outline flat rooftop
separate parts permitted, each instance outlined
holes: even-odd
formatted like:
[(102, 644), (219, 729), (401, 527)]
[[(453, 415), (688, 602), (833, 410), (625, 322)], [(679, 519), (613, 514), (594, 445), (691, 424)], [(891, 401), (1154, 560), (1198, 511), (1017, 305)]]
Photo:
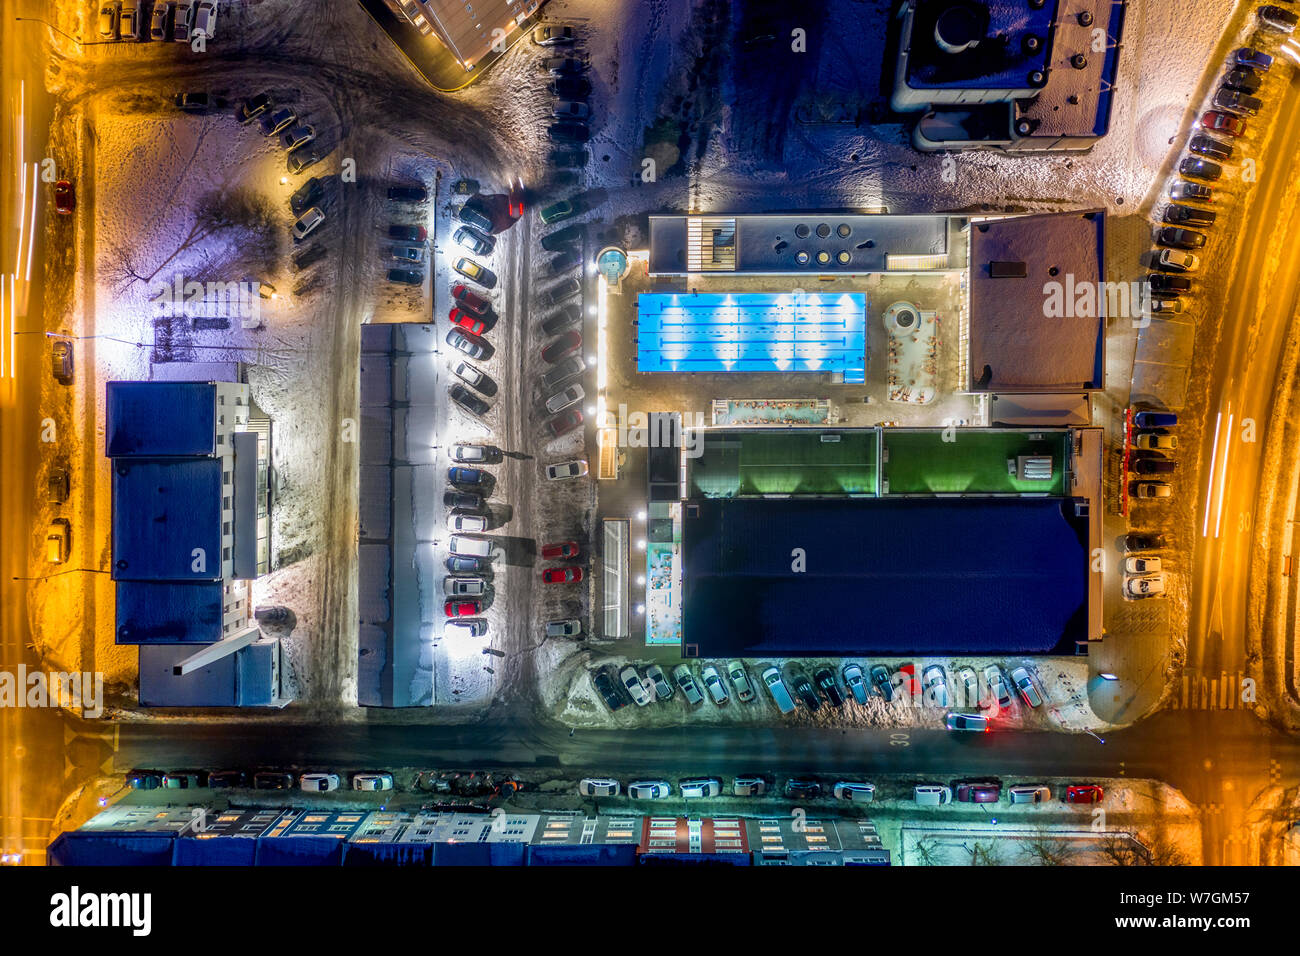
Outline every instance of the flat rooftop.
[[(1088, 519), (1076, 517), (1070, 498), (861, 498), (815, 499), (703, 499), (686, 503), (682, 520), (683, 646), (702, 657), (759, 657), (879, 655), (996, 655), (1069, 653), (1088, 636)], [(792, 553), (799, 548), (806, 556), (805, 571), (792, 571)]]

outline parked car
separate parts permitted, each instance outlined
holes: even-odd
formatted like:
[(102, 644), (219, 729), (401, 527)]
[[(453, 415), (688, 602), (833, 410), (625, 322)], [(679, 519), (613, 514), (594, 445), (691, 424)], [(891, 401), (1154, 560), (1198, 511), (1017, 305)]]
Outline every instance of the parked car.
[(583, 778), (579, 784), (579, 795), (586, 797), (615, 797), (619, 795), (621, 787), (618, 781), (605, 778)]
[(1220, 161), (1227, 161), (1234, 155), (1234, 147), (1204, 134), (1195, 134), (1189, 141), (1189, 150), (1193, 153)]
[(913, 787), (913, 799), (916, 804), (922, 806), (935, 806), (949, 804), (952, 799), (952, 790), (946, 785), (921, 784)]
[(453, 619), (444, 622), (443, 631), (444, 638), (451, 640), (468, 640), (478, 638), (486, 634), (488, 627), (487, 622), (482, 619)]
[(305, 211), (294, 223), (292, 229), (295, 240), (301, 241), (325, 220), (325, 214), (317, 205)]
[(578, 294), (581, 290), (581, 285), (576, 277), (568, 277), (540, 296), (539, 301), (544, 308), (553, 306), (574, 295)]
[(547, 621), (545, 625), (545, 633), (546, 637), (564, 638), (577, 636), (581, 634), (581, 622), (576, 618)]
[(586, 367), (584, 359), (579, 355), (573, 355), (556, 363), (554, 367), (544, 374), (542, 378), (542, 383), (545, 388), (553, 388), (582, 373)]
[(563, 566), (559, 567), (544, 569), (542, 576), (545, 583), (551, 584), (576, 583), (583, 580), (583, 568), (575, 566)]
[(552, 107), (552, 116), (559, 120), (586, 120), (591, 112), (587, 104), (576, 100), (560, 99), (555, 102)]
[(464, 386), (459, 384), (454, 384), (449, 388), (448, 393), (452, 401), (473, 414), (481, 416), (489, 411), (490, 406)]
[(976, 782), (974, 783), (958, 783), (954, 792), (955, 799), (959, 802), (974, 803), (995, 803), (999, 801), (1001, 790), (1000, 784), (991, 782)]
[(1176, 469), (1177, 462), (1162, 456), (1153, 454), (1136, 458), (1132, 464), (1132, 470), (1138, 474), (1146, 475), (1153, 474), (1172, 474)]
[(541, 351), (541, 357), (544, 362), (552, 364), (579, 351), (582, 345), (582, 336), (575, 330), (570, 330), (546, 345)]
[(879, 664), (872, 666), (869, 673), (872, 684), (880, 694), (885, 702), (892, 702), (894, 698), (894, 690), (891, 672), (887, 665)]
[(1001, 709), (1005, 710), (1010, 708), (1012, 703), (1012, 696), (1001, 668), (994, 664), (990, 664), (984, 668), (985, 679), (988, 686), (990, 702), (995, 703)]
[(189, 42), (195, 14), (195, 7), (192, 0), (177, 0), (173, 20), (172, 39), (176, 42)]
[(495, 239), (489, 235), (482, 233), (470, 226), (463, 226), (454, 231), (453, 240), (459, 245), (477, 255), (489, 255), (493, 252), (495, 245)]
[(550, 24), (536, 26), (532, 32), (532, 39), (534, 43), (543, 46), (552, 46), (572, 43), (574, 39), (574, 30), (572, 26), (565, 24)]
[(947, 730), (952, 731), (974, 732), (983, 733), (989, 730), (989, 719), (982, 715), (957, 713), (953, 712), (946, 715), (945, 724)]
[(47, 480), (47, 499), (52, 504), (62, 504), (68, 499), (70, 492), (70, 474), (67, 467), (63, 465), (55, 465), (51, 470)]
[(783, 714), (789, 714), (795, 710), (795, 704), (789, 692), (785, 686), (778, 668), (774, 666), (766, 669), (761, 676), (762, 680), (778, 709)]
[(788, 673), (789, 685), (796, 698), (802, 702), (810, 711), (817, 712), (821, 705), (821, 699), (818, 695), (811, 680), (803, 671), (796, 667), (790, 669)]
[(742, 662), (738, 660), (731, 660), (726, 666), (728, 677), (736, 692), (737, 699), (743, 703), (747, 703), (755, 699), (755, 691)]
[(247, 776), (243, 771), (236, 770), (212, 771), (208, 776), (208, 786), (212, 789), (230, 789), (247, 787), (249, 782)]
[(1247, 126), (1246, 121), (1240, 117), (1220, 110), (1211, 110), (1206, 112), (1201, 116), (1200, 123), (1201, 128), (1215, 132), (1224, 133), (1233, 137), (1240, 137), (1245, 134)]
[(315, 140), (315, 128), (309, 124), (304, 124), (284, 131), (280, 138), (281, 146), (287, 150), (295, 150)]
[(471, 199), (462, 205), (457, 211), (457, 217), (460, 221), (473, 229), (481, 232), (486, 235), (491, 235), (494, 225), (493, 220), (486, 207), (481, 204), (477, 199)]
[(195, 789), (207, 787), (208, 781), (207, 774), (201, 771), (178, 770), (165, 773), (162, 778), (162, 789)]
[(967, 706), (974, 706), (978, 704), (980, 697), (977, 678), (972, 668), (964, 667), (957, 671), (957, 678), (961, 685), (963, 693), (962, 705)]
[(573, 243), (579, 242), (583, 235), (583, 227), (579, 224), (572, 224), (561, 228), (542, 237), (540, 244), (545, 251), (555, 252), (564, 249)]
[(1185, 312), (1186, 307), (1184, 302), (1180, 298), (1174, 297), (1168, 298), (1152, 298), (1150, 301), (1150, 311), (1152, 315), (1163, 314), (1181, 314)]
[(767, 783), (764, 778), (757, 776), (739, 776), (734, 779), (732, 790), (733, 796), (742, 797), (761, 796), (766, 792)]
[(1192, 286), (1191, 280), (1185, 277), (1163, 273), (1150, 273), (1147, 278), (1150, 290), (1154, 293), (1160, 293), (1168, 295), (1180, 295), (1189, 292)]
[(1010, 804), (1035, 804), (1051, 801), (1051, 793), (1050, 788), (1043, 784), (1013, 785), (1008, 791)]
[(196, 5), (192, 30), (193, 34), (200, 34), (207, 38), (215, 37), (215, 27), (217, 20), (217, 6), (215, 0), (200, 0)]
[(451, 294), (458, 308), (466, 313), (480, 317), (484, 316), (489, 312), (491, 305), (486, 299), (472, 291), (465, 283), (456, 283), (451, 288)]
[(475, 335), (481, 335), (486, 329), (486, 323), (480, 318), (455, 307), (449, 311), (448, 318), (451, 323), (462, 328)]
[(821, 796), (822, 790), (820, 783), (811, 780), (795, 778), (787, 781), (784, 788), (785, 797), (791, 799), (816, 799)]
[(1124, 558), (1124, 572), (1131, 574), (1149, 574), (1161, 571), (1161, 558), (1152, 556), (1131, 556)]
[(551, 141), (559, 143), (586, 143), (590, 137), (590, 131), (584, 123), (573, 121), (561, 121), (547, 127), (547, 136)]
[(703, 695), (688, 665), (684, 663), (676, 666), (672, 672), (673, 679), (682, 691), (687, 702), (691, 705), (697, 705), (703, 702)]
[(681, 780), (679, 784), (680, 793), (683, 798), (692, 799), (718, 797), (721, 793), (721, 781), (715, 778), (690, 778)]
[(547, 336), (554, 336), (558, 335), (581, 320), (581, 311), (578, 305), (570, 303), (543, 322), (541, 331)]
[(1217, 90), (1212, 102), (1218, 109), (1233, 111), (1239, 114), (1257, 115), (1264, 103), (1258, 98), (1244, 91), (1233, 89), (1226, 86), (1222, 86)]
[(490, 562), (482, 558), (466, 555), (453, 554), (446, 559), (445, 565), (448, 570), (453, 573), (486, 571), (490, 566)]
[(1175, 203), (1170, 203), (1164, 209), (1164, 220), (1172, 224), (1202, 226), (1210, 226), (1214, 224), (1217, 214), (1211, 210)]
[(387, 198), (391, 201), (410, 202), (414, 203), (425, 202), (428, 197), (427, 190), (422, 186), (389, 186), (387, 190)]
[(453, 600), (444, 602), (444, 613), (446, 618), (463, 617), (471, 617), (479, 615), (483, 608), (482, 602), (475, 600)]
[(411, 242), (424, 242), (427, 238), (427, 232), (424, 227), (398, 224), (391, 224), (388, 228), (388, 238)]
[(1200, 261), (1198, 257), (1190, 252), (1173, 249), (1163, 249), (1157, 258), (1157, 264), (1159, 268), (1185, 273), (1195, 272), (1198, 268)]
[(480, 510), (484, 505), (484, 498), (479, 494), (454, 490), (447, 490), (443, 497), (444, 506), (450, 508), (473, 510)]
[(721, 706), (729, 703), (729, 695), (723, 681), (716, 668), (710, 664), (702, 668), (701, 675), (704, 685), (715, 705)]
[(1187, 250), (1202, 248), (1207, 240), (1205, 234), (1184, 228), (1172, 226), (1164, 226), (1157, 231), (1157, 243), (1162, 246)]
[(1134, 417), (1134, 424), (1139, 428), (1144, 429), (1167, 428), (1176, 427), (1178, 423), (1177, 413), (1152, 411), (1139, 411)]
[(420, 285), (423, 283), (424, 273), (418, 270), (402, 269), (390, 269), (387, 273), (387, 279), (392, 282), (409, 285)]
[(644, 687), (640, 676), (632, 665), (627, 665), (619, 674), (619, 679), (637, 706), (646, 706), (653, 702), (651, 697)]
[(290, 196), (290, 205), (293, 212), (300, 214), (308, 208), (317, 204), (324, 196), (324, 187), (322, 181), (317, 177), (311, 177)]
[(69, 385), (73, 383), (75, 375), (73, 348), (72, 343), (64, 340), (57, 340), (52, 343), (51, 350), (51, 371), (54, 378), (59, 384)]
[(548, 164), (558, 169), (573, 169), (585, 167), (589, 159), (589, 153), (584, 149), (552, 149), (548, 155)]
[(1179, 173), (1184, 176), (1212, 182), (1220, 179), (1224, 168), (1219, 164), (1209, 159), (1190, 156), (1182, 159), (1179, 164)]
[(560, 437), (580, 427), (583, 423), (584, 417), (581, 411), (575, 408), (569, 408), (550, 419), (545, 425), (554, 439)]
[(1128, 533), (1121, 538), (1121, 547), (1127, 552), (1145, 551), (1163, 548), (1166, 542), (1162, 535), (1150, 533)]
[(585, 71), (585, 65), (582, 61), (572, 57), (552, 57), (541, 60), (541, 69), (553, 75), (575, 74)]
[(294, 788), (294, 777), (291, 773), (276, 771), (259, 771), (253, 774), (253, 788), (260, 790), (289, 790)]
[(145, 770), (134, 770), (127, 776), (127, 785), (133, 789), (142, 790), (153, 790), (161, 788), (162, 775), (159, 771)]
[(1012, 670), (1010, 677), (1025, 704), (1034, 708), (1041, 706), (1042, 699), (1027, 669), (1023, 667), (1019, 667)]
[(670, 700), (675, 694), (674, 687), (658, 664), (653, 664), (646, 668), (646, 677), (651, 683), (656, 698), (660, 700)]
[(843, 666), (841, 672), (841, 676), (847, 689), (857, 703), (866, 704), (869, 691), (864, 679), (862, 668), (857, 663), (851, 663)]
[(1233, 61), (1236, 65), (1249, 68), (1264, 73), (1268, 72), (1273, 62), (1273, 57), (1257, 49), (1249, 48), (1238, 48), (1234, 53)]
[(1151, 574), (1143, 576), (1127, 578), (1124, 583), (1124, 589), (1126, 596), (1133, 598), (1145, 598), (1163, 596), (1165, 592), (1165, 578), (1163, 574)]
[(1258, 7), (1256, 13), (1261, 26), (1271, 31), (1283, 34), (1292, 34), (1300, 20), (1296, 14), (1272, 4)]
[(168, 20), (173, 4), (167, 0), (157, 0), (152, 9), (150, 32), (150, 38), (155, 41), (166, 41), (169, 36), (169, 25)]
[(817, 688), (826, 698), (833, 707), (840, 707), (844, 702), (844, 698), (836, 682), (832, 671), (828, 668), (821, 668), (814, 672), (813, 679)]
[(291, 108), (283, 107), (269, 114), (262, 122), (262, 130), (267, 136), (275, 135), (288, 128), (297, 120), (296, 114)]
[[(268, 111), (273, 104), (270, 94), (266, 92), (262, 92), (244, 100), (236, 112), (236, 119), (242, 125), (246, 125), (254, 119)], [(159, 7), (166, 7), (166, 4), (155, 4), (155, 22)]]
[(445, 340), (447, 344), (471, 357), (481, 359), (488, 355), (486, 344), (480, 339), (465, 332), (458, 327), (453, 327), (446, 335)]
[(458, 513), (453, 512), (446, 516), (447, 531), (474, 533), (485, 532), (488, 528), (488, 519), (483, 515)]
[(497, 280), (496, 275), (484, 266), (466, 257), (460, 257), (453, 264), (453, 269), (458, 273), (488, 289), (495, 287)]
[(634, 799), (663, 799), (671, 796), (671, 785), (666, 781), (634, 781), (628, 785), (628, 797)]
[(1102, 787), (1098, 785), (1068, 785), (1065, 790), (1064, 801), (1068, 803), (1101, 803), (1104, 797), (1104, 792)]
[[(575, 383), (548, 397), (545, 402), (545, 409), (551, 413), (557, 413), (582, 401), (585, 396), (584, 390), (580, 384)], [(581, 473), (586, 474), (585, 464)], [(577, 474), (564, 477), (577, 477)]]
[(559, 275), (570, 270), (580, 263), (581, 257), (577, 251), (571, 250), (566, 250), (559, 255), (552, 259), (548, 266), (551, 275)]
[[(491, 458), (491, 450), (483, 444), (458, 443), (451, 446), (448, 450), (449, 457), (454, 461), (463, 463), (486, 462)], [(479, 475), (485, 474), (482, 472), (475, 472)], [(470, 469), (459, 469), (464, 472)]]
[(1177, 449), (1178, 445), (1176, 436), (1150, 431), (1143, 431), (1138, 434), (1135, 442), (1137, 449), (1168, 451)]
[(872, 783), (839, 781), (833, 785), (833, 794), (836, 799), (858, 804), (874, 802), (875, 788)]
[(561, 99), (582, 100), (589, 96), (591, 89), (591, 84), (585, 77), (573, 75), (558, 76), (549, 83), (547, 89), (551, 95)]
[(1233, 90), (1238, 90), (1248, 94), (1256, 94), (1263, 83), (1262, 74), (1249, 67), (1236, 67), (1228, 72), (1224, 77), (1223, 86)]
[(340, 781), (339, 774), (323, 772), (311, 772), (302, 774), (299, 780), (299, 786), (301, 790), (309, 792), (329, 792), (339, 789)]
[(62, 215), (69, 215), (75, 210), (75, 190), (71, 181), (66, 179), (62, 179), (55, 182), (54, 187), (54, 201), (56, 212)]
[(1135, 497), (1144, 499), (1172, 497), (1172, 488), (1168, 483), (1153, 481), (1144, 481), (1135, 483), (1133, 492)]
[(486, 392), (489, 388), (489, 378), (484, 372), (467, 362), (458, 362), (453, 369), (453, 374), (472, 387), (482, 392)]
[(98, 31), (101, 38), (107, 40), (117, 40), (120, 14), (120, 3), (116, 0), (109, 0), (100, 4), (98, 19)]
[[(618, 691), (613, 680), (605, 670), (601, 669), (596, 671), (592, 676), (593, 686), (608, 708), (612, 711), (616, 711), (622, 708), (626, 702), (624, 698)], [(631, 787), (629, 787), (629, 796), (632, 796)]]
[(541, 552), (543, 559), (550, 560), (577, 558), (581, 550), (575, 541), (566, 541), (544, 545)]
[(390, 791), (394, 789), (394, 781), (391, 773), (383, 772), (359, 772), (352, 775), (351, 786), (354, 791), (373, 792)]
[(546, 466), (546, 477), (550, 480), (560, 480), (585, 476), (588, 472), (588, 463), (584, 460), (574, 460), (554, 464)]
[(924, 702), (932, 706), (946, 708), (949, 704), (948, 692), (945, 671), (941, 665), (930, 665), (924, 669), (922, 677), (922, 693)]

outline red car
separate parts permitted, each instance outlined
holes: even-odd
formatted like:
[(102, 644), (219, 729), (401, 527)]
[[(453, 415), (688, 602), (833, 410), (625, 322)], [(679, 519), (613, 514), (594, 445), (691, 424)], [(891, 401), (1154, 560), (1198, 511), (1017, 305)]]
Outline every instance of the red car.
[(71, 214), (75, 208), (75, 190), (70, 180), (58, 180), (54, 186), (54, 198), (56, 210), (59, 214)]
[(557, 438), (569, 433), (583, 424), (584, 419), (581, 411), (575, 408), (570, 408), (557, 415), (548, 422), (548, 427), (553, 436)]
[(583, 578), (583, 569), (576, 566), (564, 566), (566, 567), (549, 568), (543, 571), (543, 579), (545, 583), (561, 583), (580, 582)]
[(450, 618), (468, 616), (473, 616), (479, 614), (481, 610), (481, 602), (476, 600), (462, 601), (448, 600), (444, 606), (445, 616)]
[(1103, 788), (1097, 785), (1071, 785), (1066, 788), (1064, 799), (1068, 803), (1100, 803), (1104, 795)]
[(582, 342), (581, 335), (575, 330), (570, 330), (544, 347), (541, 352), (541, 356), (544, 361), (551, 364), (555, 363), (564, 358), (575, 353), (581, 348)]
[(486, 330), (486, 322), (458, 308), (452, 308), (449, 313), (449, 319), (455, 325), (459, 326), (476, 335), (480, 335)]
[(565, 541), (543, 545), (542, 554), (543, 559), (552, 560), (577, 558), (580, 549), (576, 541)]
[(1204, 129), (1226, 133), (1237, 138), (1245, 134), (1246, 127), (1246, 120), (1222, 111), (1212, 110), (1204, 113), (1200, 124)]
[(480, 317), (486, 314), (491, 305), (488, 301), (472, 291), (464, 283), (457, 283), (451, 287), (451, 293), (459, 308), (464, 312)]

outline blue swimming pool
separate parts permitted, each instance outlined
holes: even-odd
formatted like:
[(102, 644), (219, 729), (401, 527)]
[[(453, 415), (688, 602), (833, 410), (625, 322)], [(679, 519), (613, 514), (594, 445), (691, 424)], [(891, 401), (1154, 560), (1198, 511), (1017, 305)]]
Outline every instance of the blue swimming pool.
[(860, 383), (865, 380), (865, 335), (866, 295), (859, 293), (745, 293), (723, 294), (687, 293), (647, 293), (638, 295), (638, 370), (642, 372), (842, 372), (845, 382)]

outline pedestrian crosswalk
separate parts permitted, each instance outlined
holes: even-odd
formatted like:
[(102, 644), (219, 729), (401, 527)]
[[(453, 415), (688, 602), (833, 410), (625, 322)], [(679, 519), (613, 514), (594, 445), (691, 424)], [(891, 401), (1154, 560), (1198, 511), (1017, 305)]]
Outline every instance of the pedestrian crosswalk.
[(1213, 678), (1190, 670), (1184, 672), (1174, 694), (1172, 709), (1205, 710), (1232, 710), (1249, 709), (1250, 705), (1242, 701), (1243, 689), (1246, 685), (1246, 675), (1241, 672), (1230, 674), (1223, 672)]

